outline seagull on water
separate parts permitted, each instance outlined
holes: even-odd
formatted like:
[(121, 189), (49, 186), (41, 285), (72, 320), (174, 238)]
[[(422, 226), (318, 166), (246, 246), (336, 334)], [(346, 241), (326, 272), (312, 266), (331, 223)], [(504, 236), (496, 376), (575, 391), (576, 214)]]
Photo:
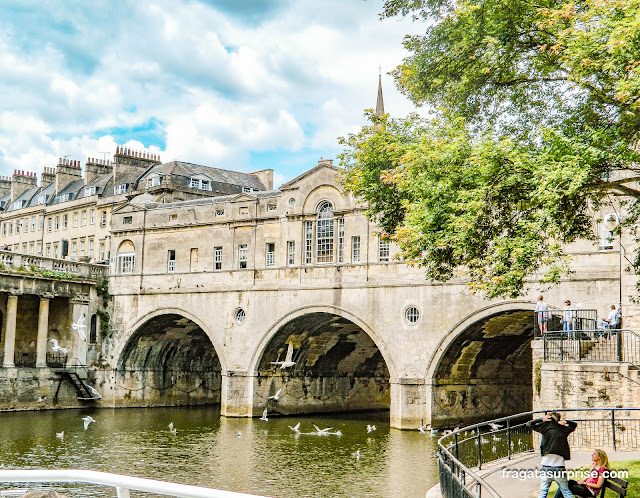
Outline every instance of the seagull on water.
[(64, 437), (64, 431), (61, 432), (57, 433), (56, 432), (56, 437), (60, 439), (63, 439)]
[(284, 361), (279, 361), (271, 362), (271, 364), (278, 366), (280, 366), (280, 369), (285, 369), (291, 367), (295, 365), (295, 362), (292, 361), (293, 353), (293, 346), (291, 342), (288, 345), (287, 353), (286, 353)]
[(84, 423), (84, 430), (86, 431), (90, 424), (91, 423), (95, 423), (96, 421), (90, 416), (88, 415), (82, 418), (82, 419)]
[(352, 457), (353, 455), (356, 459), (357, 461), (360, 457), (360, 450), (355, 451), (357, 452), (352, 453)]
[(367, 428), (367, 433), (370, 433), (377, 430), (375, 425), (369, 425), (368, 423)]
[(292, 431), (299, 434), (300, 432), (299, 430), (300, 426), (300, 422), (299, 422), (294, 426), (288, 426)]
[(54, 352), (58, 352), (66, 355), (67, 353), (67, 349), (63, 347), (59, 346), (58, 342), (57, 340), (52, 338), (48, 341), (52, 343), (52, 351)]
[(267, 422), (268, 420), (267, 408), (265, 406), (264, 412), (263, 410), (262, 418), (261, 416), (260, 420)]
[(169, 432), (174, 434), (177, 433), (177, 429), (175, 429), (173, 424), (172, 422), (168, 425), (169, 431)]
[(274, 400), (272, 401), (277, 402), (279, 399), (281, 393), (281, 389), (277, 389), (279, 390), (272, 396), (270, 396), (266, 399), (270, 400)]
[(329, 435), (329, 431), (333, 428), (332, 427), (321, 429), (316, 425), (314, 424), (312, 424), (315, 429), (317, 435), (321, 435), (326, 436), (324, 435)]

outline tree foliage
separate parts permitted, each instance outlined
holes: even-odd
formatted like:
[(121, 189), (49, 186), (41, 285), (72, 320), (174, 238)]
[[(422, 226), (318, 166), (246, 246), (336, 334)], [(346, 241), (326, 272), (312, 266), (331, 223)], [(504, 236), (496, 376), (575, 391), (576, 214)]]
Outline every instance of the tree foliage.
[[(405, 37), (405, 46), (410, 54), (394, 72), (397, 85), (415, 104), (429, 106), (435, 116), (428, 120), (413, 116), (395, 120), (368, 115), (373, 124), (341, 140), (345, 148), (340, 160), (346, 168), (345, 185), (368, 202), (370, 215), (399, 243), (403, 257), (424, 266), (428, 277), (443, 281), (458, 276), (467, 276), (471, 289), (492, 296), (516, 296), (522, 292), (528, 277), (544, 269), (542, 280), (557, 283), (567, 266), (562, 246), (579, 238), (593, 238), (593, 212), (614, 195), (638, 199), (638, 142), (640, 130), (640, 3), (636, 0), (597, 0), (585, 1), (543, 0), (535, 3), (524, 0), (386, 0), (382, 17), (409, 15), (426, 26), (425, 35)], [(630, 208), (629, 223), (637, 219), (635, 202)]]

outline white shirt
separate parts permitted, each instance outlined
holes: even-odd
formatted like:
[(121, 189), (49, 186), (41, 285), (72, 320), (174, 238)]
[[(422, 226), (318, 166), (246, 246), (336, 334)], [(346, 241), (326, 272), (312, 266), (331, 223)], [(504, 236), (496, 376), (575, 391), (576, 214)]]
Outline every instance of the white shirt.
[(617, 310), (616, 311), (615, 309), (610, 311), (607, 321), (608, 321), (610, 325), (617, 325), (618, 321)]
[(548, 306), (546, 302), (542, 301), (538, 301), (536, 305), (535, 312), (544, 312), (548, 311)]
[(567, 322), (571, 321), (575, 316), (575, 310), (572, 309), (571, 306), (565, 306), (563, 313), (563, 319), (566, 323)]
[(543, 456), (541, 462), (542, 466), (555, 467), (565, 467), (565, 460), (562, 456), (555, 454), (550, 453)]

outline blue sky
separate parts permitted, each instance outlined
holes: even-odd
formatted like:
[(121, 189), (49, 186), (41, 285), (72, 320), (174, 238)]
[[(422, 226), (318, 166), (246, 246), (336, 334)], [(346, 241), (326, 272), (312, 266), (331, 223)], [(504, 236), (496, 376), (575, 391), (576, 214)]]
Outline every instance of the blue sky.
[(336, 138), (358, 130), (364, 123), (363, 109), (375, 107), (378, 67), (382, 65), (385, 108), (393, 116), (402, 116), (415, 109), (396, 89), (388, 72), (401, 62), (405, 53), (401, 44), (404, 34), (422, 32), (425, 27), (405, 19), (378, 20), (383, 0), (152, 0), (143, 2), (105, 0), (56, 2), (47, 0), (0, 3), (0, 165), (0, 174), (9, 175), (15, 168), (40, 173), (44, 166), (55, 166), (58, 156), (83, 161), (88, 157), (110, 157), (118, 144), (159, 153), (163, 161), (179, 160), (244, 171), (274, 168), (277, 184), (287, 181), (315, 165), (320, 157), (333, 158), (341, 151)]

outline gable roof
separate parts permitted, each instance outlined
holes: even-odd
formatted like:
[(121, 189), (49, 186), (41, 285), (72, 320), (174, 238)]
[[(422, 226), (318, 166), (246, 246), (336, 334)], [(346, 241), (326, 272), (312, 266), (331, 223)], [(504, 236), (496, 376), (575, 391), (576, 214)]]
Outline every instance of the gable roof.
[(303, 179), (314, 174), (318, 171), (322, 169), (330, 169), (339, 172), (343, 172), (344, 169), (329, 163), (325, 162), (321, 162), (315, 167), (308, 170), (297, 177), (284, 184), (280, 186), (280, 190), (287, 190), (296, 188), (295, 184), (299, 182)]

